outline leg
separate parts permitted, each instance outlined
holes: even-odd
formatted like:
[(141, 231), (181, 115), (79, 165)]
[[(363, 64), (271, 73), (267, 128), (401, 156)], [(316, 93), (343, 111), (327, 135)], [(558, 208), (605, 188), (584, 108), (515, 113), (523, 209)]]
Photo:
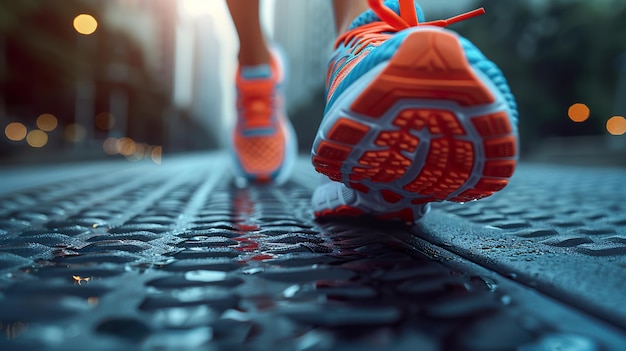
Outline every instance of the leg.
[(270, 53), (262, 31), (259, 15), (259, 0), (227, 0), (227, 4), (236, 29), (240, 45), (238, 58), (241, 65), (246, 66), (252, 66), (270, 63)]
[(335, 25), (336, 33), (340, 34), (345, 32), (354, 19), (358, 17), (361, 14), (369, 9), (368, 5), (367, 0), (333, 0), (333, 6), (335, 21)]
[(239, 65), (235, 79), (237, 95), (237, 119), (232, 134), (230, 155), (232, 160), (233, 172), (238, 182), (273, 182), (280, 183), (287, 180), (294, 163), (296, 152), (296, 137), (285, 111), (283, 85), (284, 80), (283, 61), (276, 51), (271, 49), (264, 37), (259, 16), (259, 0), (226, 0), (240, 41), (238, 59)]

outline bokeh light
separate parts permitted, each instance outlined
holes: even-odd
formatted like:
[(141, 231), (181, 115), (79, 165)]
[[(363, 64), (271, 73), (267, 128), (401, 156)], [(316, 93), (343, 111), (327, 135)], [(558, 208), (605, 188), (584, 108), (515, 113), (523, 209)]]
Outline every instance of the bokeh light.
[(162, 146), (151, 145), (144, 143), (138, 142), (129, 137), (123, 137), (119, 138), (113, 137), (109, 137), (103, 141), (102, 146), (105, 153), (109, 155), (121, 155), (131, 162), (135, 162), (144, 159), (150, 160), (160, 165), (161, 160)]
[(148, 144), (135, 142), (134, 147), (135, 145), (135, 148), (134, 153), (126, 156), (126, 158), (130, 161), (138, 161), (144, 158), (146, 155), (147, 150), (150, 148)]
[(582, 103), (577, 103), (570, 106), (570, 107), (568, 111), (568, 115), (571, 120), (578, 123), (586, 121), (590, 116), (590, 110), (588, 106)]
[(118, 153), (125, 156), (129, 156), (134, 154), (136, 149), (136, 144), (134, 140), (128, 137), (122, 137), (117, 141), (116, 146)]
[(58, 124), (58, 120), (57, 119), (54, 115), (50, 114), (42, 114), (37, 118), (36, 123), (37, 127), (42, 130), (48, 132), (52, 131), (56, 128)]
[(162, 148), (161, 146), (157, 146), (152, 149), (151, 156), (152, 161), (157, 164), (161, 164), (162, 158)]
[(626, 118), (622, 116), (615, 116), (610, 118), (607, 122), (606, 127), (607, 131), (611, 134), (617, 136), (626, 134)]
[(78, 33), (86, 35), (90, 35), (96, 31), (98, 24), (97, 20), (93, 16), (86, 14), (80, 14), (74, 18), (73, 23), (74, 28)]
[(101, 130), (109, 130), (113, 128), (115, 124), (115, 118), (112, 114), (105, 112), (98, 114), (95, 118), (94, 122), (96, 127)]
[(80, 142), (86, 139), (86, 132), (85, 128), (80, 125), (76, 124), (71, 124), (67, 126), (66, 126), (64, 130), (64, 135), (66, 140), (72, 142)]
[(20, 141), (24, 139), (26, 137), (27, 133), (27, 129), (22, 123), (16, 122), (12, 122), (14, 123), (9, 123), (5, 128), (5, 134), (8, 139), (14, 141)]
[(116, 155), (118, 152), (117, 145), (118, 139), (113, 137), (112, 137), (105, 139), (103, 143), (103, 149), (106, 154), (111, 155)]
[(147, 144), (141, 143), (136, 143), (135, 146), (135, 151), (133, 155), (134, 158), (137, 159), (141, 159), (145, 157), (146, 151), (147, 151), (149, 147)]
[(48, 141), (48, 137), (46, 133), (44, 131), (40, 130), (33, 130), (28, 133), (26, 137), (28, 144), (32, 147), (36, 148), (40, 148), (46, 145)]

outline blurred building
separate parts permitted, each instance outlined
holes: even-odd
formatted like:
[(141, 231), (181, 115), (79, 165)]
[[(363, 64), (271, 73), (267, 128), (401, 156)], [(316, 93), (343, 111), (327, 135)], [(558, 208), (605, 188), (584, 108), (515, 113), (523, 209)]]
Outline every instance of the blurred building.
[[(104, 9), (104, 23), (109, 29), (124, 32), (138, 48), (147, 74), (153, 82), (154, 86), (145, 89), (155, 89), (166, 98), (165, 111), (157, 112), (158, 116), (150, 116), (150, 121), (132, 115), (129, 105), (133, 103), (136, 98), (130, 90), (132, 84), (133, 68), (125, 57), (128, 49), (123, 42), (110, 42), (112, 52), (116, 53), (115, 59), (108, 63), (107, 76), (110, 81), (108, 96), (109, 111), (115, 118), (116, 124), (110, 132), (115, 137), (125, 136), (131, 133), (136, 137), (142, 139), (154, 139), (146, 133), (154, 133), (155, 129), (147, 128), (146, 123), (168, 124), (165, 115), (169, 108), (173, 91), (177, 17), (177, 5), (175, 0), (114, 0), (102, 2)], [(160, 139), (169, 139), (168, 135), (161, 135)], [(170, 128), (161, 128), (160, 131), (166, 131)]]
[[(61, 158), (85, 158), (104, 157), (103, 142), (108, 138), (129, 138), (138, 144), (164, 145), (170, 151), (205, 148), (216, 145), (221, 126), (224, 83), (220, 77), (225, 72), (220, 66), (221, 36), (212, 15), (192, 16), (184, 12), (184, 4), (192, 0), (69, 0), (62, 2), (45, 2), (38, 4), (26, 1), (0, 2), (0, 11), (7, 20), (0, 23), (0, 120), (2, 131), (10, 124), (16, 128), (12, 135), (3, 135), (0, 139), (0, 154), (10, 156), (18, 162), (34, 156), (38, 159)], [(96, 26), (90, 33), (80, 33), (74, 22), (79, 14), (89, 14)], [(48, 131), (41, 131), (35, 120), (44, 113), (55, 119), (56, 127)], [(34, 147), (22, 133), (36, 131), (44, 140)], [(211, 1), (206, 3), (223, 5), (223, 1)], [(223, 23), (224, 13), (219, 13)]]
[(172, 92), (174, 74), (173, 69), (174, 61), (177, 19), (177, 6), (176, 1), (170, 0), (109, 0), (104, 2), (106, 21), (107, 25), (126, 31), (142, 48), (147, 66), (155, 76), (160, 85), (171, 94)]
[(175, 73), (173, 99), (175, 107), (183, 110), (201, 129), (195, 137), (204, 145), (225, 145), (228, 141), (226, 130), (230, 127), (234, 118), (234, 86), (233, 79), (236, 67), (236, 56), (237, 42), (233, 25), (224, 1), (182, 0), (178, 2), (178, 22), (176, 32), (175, 63)]
[(290, 68), (286, 90), (288, 106), (293, 107), (307, 102), (315, 91), (323, 86), (326, 75), (328, 60), (332, 51), (335, 35), (333, 14), (329, 1), (276, 0), (273, 19), (273, 26), (274, 40), (281, 46), (287, 56)]

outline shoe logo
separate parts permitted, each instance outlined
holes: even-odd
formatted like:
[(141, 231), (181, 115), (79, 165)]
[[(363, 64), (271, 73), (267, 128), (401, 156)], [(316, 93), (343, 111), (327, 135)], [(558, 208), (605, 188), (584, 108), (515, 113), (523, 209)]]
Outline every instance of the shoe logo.
[(446, 64), (442, 57), (440, 57), (437, 53), (433, 51), (429, 51), (425, 56), (420, 57), (417, 63), (418, 67), (421, 69), (427, 70), (433, 72), (446, 70)]

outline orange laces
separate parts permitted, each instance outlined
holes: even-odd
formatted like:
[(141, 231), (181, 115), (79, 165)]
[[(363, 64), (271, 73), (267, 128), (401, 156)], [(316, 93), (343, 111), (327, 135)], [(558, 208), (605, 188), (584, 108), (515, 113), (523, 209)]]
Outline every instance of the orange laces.
[(356, 53), (370, 44), (384, 40), (393, 34), (386, 33), (394, 33), (412, 27), (423, 26), (425, 25), (443, 27), (481, 15), (485, 13), (484, 7), (471, 11), (446, 19), (420, 23), (417, 14), (413, 0), (399, 0), (400, 10), (400, 15), (388, 7), (384, 5), (384, 0), (368, 0), (369, 5), (372, 10), (381, 20), (363, 25), (348, 31), (338, 37), (334, 47), (338, 47), (341, 44), (347, 45), (355, 38), (360, 38), (359, 43), (363, 44), (354, 52)]
[(245, 114), (244, 120), (247, 127), (264, 127), (271, 124), (272, 108), (274, 97), (273, 93), (268, 94), (263, 91), (248, 91), (247, 93), (243, 94), (239, 97), (239, 103)]

